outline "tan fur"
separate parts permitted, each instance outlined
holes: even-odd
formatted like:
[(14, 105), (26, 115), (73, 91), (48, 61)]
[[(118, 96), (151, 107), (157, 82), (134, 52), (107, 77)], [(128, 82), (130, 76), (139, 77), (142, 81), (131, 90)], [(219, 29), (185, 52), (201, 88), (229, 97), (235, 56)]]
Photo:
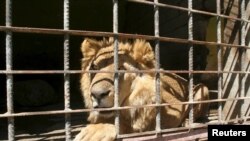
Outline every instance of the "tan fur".
[[(119, 74), (119, 106), (140, 106), (156, 103), (155, 88), (155, 73), (125, 73), (123, 74)], [(114, 106), (114, 88), (113, 84), (114, 80), (114, 73), (97, 73), (95, 74), (83, 73), (81, 80), (81, 88), (85, 102), (86, 107), (91, 109), (98, 108), (110, 108)], [(119, 47), (118, 51), (119, 57), (119, 68), (122, 70), (134, 71), (135, 70), (153, 70), (155, 67), (155, 62), (154, 53), (149, 43), (143, 40), (138, 39), (131, 43), (127, 42), (119, 42)], [(86, 38), (82, 44), (81, 50), (84, 57), (82, 61), (82, 69), (86, 71), (93, 69), (104, 71), (110, 71), (114, 70), (113, 55), (114, 47), (112, 38), (107, 39), (100, 41)], [(155, 129), (156, 107), (145, 107), (143, 108), (134, 108), (120, 111), (120, 133), (138, 132)], [(90, 140), (89, 136), (93, 140), (98, 140), (102, 137), (107, 137), (107, 140), (114, 140), (116, 135), (114, 123), (114, 112), (113, 111), (106, 113), (96, 111), (92, 111), (89, 116), (88, 119), (91, 123), (78, 134), (75, 140)], [(175, 103), (188, 101), (188, 83), (186, 80), (175, 74), (160, 74), (160, 83), (161, 103)], [(188, 105), (172, 104), (174, 105), (166, 106), (161, 108), (161, 129), (176, 127), (180, 126), (188, 114), (189, 110)], [(208, 89), (201, 84), (194, 87), (194, 100), (201, 100), (208, 99)], [(204, 110), (208, 106), (199, 104), (194, 106), (194, 115), (195, 119), (205, 114)]]

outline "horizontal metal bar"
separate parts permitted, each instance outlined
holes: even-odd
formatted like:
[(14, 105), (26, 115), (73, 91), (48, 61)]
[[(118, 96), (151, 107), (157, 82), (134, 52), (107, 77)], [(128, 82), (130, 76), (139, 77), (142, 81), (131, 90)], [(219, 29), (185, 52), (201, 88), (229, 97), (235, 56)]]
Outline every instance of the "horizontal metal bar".
[(41, 28), (25, 27), (17, 27), (11, 26), (13, 27), (0, 26), (0, 31), (7, 31), (23, 33), (28, 33), (45, 34), (62, 35), (67, 35), (65, 34), (79, 36), (85, 35), (86, 36), (100, 36), (98, 37), (107, 36), (114, 36), (115, 34), (111, 32), (100, 32), (90, 31), (74, 30), (57, 29), (45, 28)]
[(150, 1), (140, 0), (128, 0), (126, 1), (132, 2), (144, 4), (148, 5), (152, 5), (152, 6), (154, 5), (165, 8), (169, 8), (183, 11), (187, 11), (187, 12), (189, 11), (193, 13), (201, 14), (211, 16), (216, 16), (216, 17), (218, 16), (224, 18), (233, 20), (237, 21), (241, 21), (245, 22), (250, 23), (250, 20), (247, 20), (243, 19), (230, 16), (226, 15), (220, 14), (209, 12), (204, 11), (200, 10), (186, 8), (184, 7), (176, 6), (168, 4), (160, 3), (155, 3)]
[[(193, 128), (181, 127), (162, 130), (165, 131), (159, 136), (158, 137), (163, 140), (171, 138), (172, 140), (173, 138), (173, 136), (177, 136), (178, 140), (184, 136), (184, 138), (187, 137), (188, 139), (182, 139), (185, 140), (195, 140), (195, 137), (193, 137), (193, 134), (196, 133), (196, 136), (197, 134), (205, 132), (206, 136), (207, 134), (207, 125), (212, 124), (220, 124), (217, 122), (212, 122), (214, 123), (202, 124), (198, 124), (194, 127)], [(35, 138), (36, 139), (44, 139), (44, 138), (46, 135), (46, 139), (51, 140), (60, 139), (62, 140), (66, 137), (62, 135), (64, 131), (65, 130), (55, 130), (55, 131), (47, 133), (42, 133), (38, 135), (16, 135), (17, 140), (20, 139), (26, 139), (30, 140)], [(123, 141), (148, 140), (157, 139), (157, 136), (154, 135), (156, 134), (150, 131), (146, 131), (141, 133), (123, 134), (118, 137)], [(77, 133), (85, 126), (84, 124), (80, 126), (73, 126), (72, 132)], [(198, 139), (206, 139), (206, 138), (203, 133), (201, 137), (202, 138), (199, 137)], [(245, 122), (244, 124), (249, 125), (249, 122)], [(238, 120), (236, 119), (232, 119), (232, 121)], [(191, 137), (192, 135), (192, 139), (190, 139), (188, 137)], [(56, 136), (53, 135), (57, 134), (56, 135)], [(186, 135), (188, 134), (189, 136)]]
[(158, 107), (162, 107), (174, 105), (191, 105), (205, 103), (209, 103), (222, 102), (231, 101), (246, 100), (250, 100), (250, 97), (240, 97), (236, 98), (231, 98), (219, 99), (205, 100), (201, 101), (185, 102), (169, 103), (155, 104), (142, 105), (136, 106), (128, 106), (113, 108), (105, 108), (89, 109), (85, 109), (67, 110), (60, 110), (50, 111), (32, 112), (12, 113), (8, 113), (0, 114), (0, 118), (13, 117), (27, 116), (42, 115), (62, 114), (69, 113), (79, 113), (95, 111), (108, 111), (121, 110), (125, 110), (137, 108), (141, 108)]
[[(125, 38), (136, 39), (141, 38), (139, 39), (152, 40), (157, 40), (165, 42), (170, 42), (187, 44), (190, 43), (197, 45), (212, 45), (216, 46), (217, 45), (233, 48), (243, 48), (250, 49), (250, 47), (248, 46), (237, 45), (233, 44), (221, 43), (211, 42), (195, 40), (182, 39), (178, 38), (162, 37), (158, 37), (147, 35), (131, 34), (123, 33), (103, 32), (90, 31), (76, 30), (69, 30), (57, 29), (41, 28), (21, 27), (12, 27), (0, 26), (0, 31), (4, 31), (6, 32), (8, 31), (22, 33), (26, 33), (45, 34), (62, 35), (69, 34), (67, 35), (78, 36), (82, 36), (109, 37), (117, 36), (121, 38), (121, 39)], [(161, 47), (165, 47), (167, 46), (163, 46)]]
[[(192, 127), (181, 127), (173, 128), (163, 129), (162, 128), (161, 133), (169, 133), (179, 131), (177, 134), (187, 133), (191, 131), (191, 129), (200, 129), (204, 128), (203, 129), (207, 128), (207, 124), (203, 124), (201, 125), (195, 125)], [(123, 134), (118, 136), (118, 138), (125, 138), (138, 137), (143, 136), (154, 135), (158, 133), (157, 131), (146, 131), (144, 132), (137, 133)], [(170, 134), (166, 135), (168, 136), (172, 135)], [(163, 137), (163, 134), (162, 135)]]
[(195, 70), (191, 71), (185, 70), (156, 70), (152, 69), (150, 70), (126, 70), (110, 71), (92, 70), (85, 71), (81, 70), (0, 70), (0, 74), (66, 74), (71, 74), (88, 73), (125, 73), (181, 73), (186, 73), (201, 74), (205, 74), (203, 73), (210, 74), (226, 73), (237, 74), (250, 74), (250, 72), (248, 71), (218, 71), (214, 70), (209, 71), (205, 70)]
[[(166, 138), (175, 135), (177, 135), (179, 137), (183, 134), (188, 134), (190, 135), (186, 137), (189, 139), (191, 133), (196, 130), (205, 130), (206, 134), (204, 135), (207, 135), (207, 130), (206, 130), (208, 125), (223, 124), (227, 124), (225, 123), (221, 123), (217, 121), (213, 122), (204, 124), (199, 124), (195, 125), (195, 124), (191, 127), (181, 127), (173, 128), (163, 129), (161, 130), (162, 136), (160, 139), (165, 140), (165, 139), (168, 140), (168, 138)], [(139, 137), (152, 135), (156, 135), (158, 133), (155, 131), (146, 131), (144, 132), (136, 133), (124, 134), (117, 137), (120, 138), (126, 139), (126, 141), (129, 141), (129, 139), (128, 140), (126, 138), (132, 138), (133, 141), (136, 140), (131, 137)], [(231, 119), (224, 122), (231, 122), (237, 120), (238, 122), (238, 118), (234, 118), (236, 119)], [(248, 125), (250, 124), (249, 122), (248, 122), (244, 123)], [(250, 119), (250, 116), (248, 116), (247, 119)], [(207, 136), (202, 136), (202, 138), (205, 137)], [(152, 139), (151, 137), (150, 141)], [(141, 139), (136, 139), (139, 140)], [(185, 140), (187, 139), (182, 139)], [(191, 139), (194, 140), (196, 139)], [(166, 134), (167, 133), (169, 134)], [(165, 134), (167, 135), (164, 135)]]

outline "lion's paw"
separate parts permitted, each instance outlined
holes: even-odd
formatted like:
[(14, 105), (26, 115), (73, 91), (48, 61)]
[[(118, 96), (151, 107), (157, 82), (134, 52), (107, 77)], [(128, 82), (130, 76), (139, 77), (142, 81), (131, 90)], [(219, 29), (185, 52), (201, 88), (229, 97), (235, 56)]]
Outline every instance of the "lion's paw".
[(81, 131), (76, 137), (74, 140), (75, 141), (111, 141), (115, 140), (116, 136), (116, 130), (114, 125), (112, 124), (91, 124), (89, 125), (81, 130)]

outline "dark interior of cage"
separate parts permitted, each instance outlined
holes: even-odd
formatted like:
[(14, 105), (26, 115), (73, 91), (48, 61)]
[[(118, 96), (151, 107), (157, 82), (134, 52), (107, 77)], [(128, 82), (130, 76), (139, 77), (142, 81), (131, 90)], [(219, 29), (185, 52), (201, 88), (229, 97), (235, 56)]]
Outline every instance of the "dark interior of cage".
[[(64, 110), (64, 74), (53, 74), (13, 74), (13, 89), (14, 113), (27, 112)], [(57, 35), (33, 33), (23, 33), (13, 32), (12, 46), (13, 50), (13, 70), (64, 70), (63, 51), (64, 35)], [(48, 0), (38, 1), (26, 0), (22, 1), (13, 1), (12, 12), (13, 27), (28, 27), (58, 29), (63, 29), (63, 1), (55, 0), (52, 1)], [(70, 2), (70, 29), (75, 30), (91, 31), (112, 32), (113, 28), (112, 1), (102, 0), (76, 0)], [(52, 114), (50, 115), (40, 115), (15, 117), (15, 125), (16, 137), (19, 139), (26, 139), (35, 136), (45, 140), (51, 137), (60, 136), (64, 136), (64, 114)], [(154, 36), (154, 6), (124, 1), (119, 1), (119, 32), (124, 33)], [(188, 39), (188, 12), (174, 9), (161, 7), (159, 10), (159, 22), (160, 36), (181, 39)], [(171, 41), (166, 42), (160, 41), (160, 66), (165, 70), (189, 70), (188, 64), (190, 44)], [(217, 71), (217, 54), (216, 46), (203, 44), (192, 44), (194, 50), (193, 55), (193, 69), (198, 70)], [(212, 16), (201, 14), (193, 14), (193, 39), (200, 41), (211, 41), (216, 42), (216, 18)], [(70, 36), (69, 51), (69, 64), (70, 70), (81, 70), (81, 61), (82, 55), (80, 51), (80, 46), (85, 36)], [(80, 73), (70, 74), (70, 109), (82, 109), (84, 105), (80, 89)], [(216, 73), (194, 73), (194, 83), (203, 83), (209, 87), (211, 99), (217, 99), (217, 94), (218, 78)], [(6, 92), (6, 74), (0, 73), (0, 114), (7, 113)], [(72, 132), (87, 124), (87, 113), (72, 113), (71, 117)], [(0, 70), (6, 70), (5, 40), (6, 32), (0, 32)], [(210, 12), (216, 12), (216, 6), (213, 4), (206, 4), (203, 0), (194, 1), (193, 8), (195, 9)], [(7, 118), (0, 118), (0, 140), (7, 139), (7, 127), (8, 123)], [(217, 103), (215, 102), (210, 104), (210, 110), (207, 119), (203, 119), (199, 122), (206, 122), (209, 120), (216, 120)], [(0, 25), (5, 26), (5, 2), (0, 0)], [(165, 3), (177, 6), (187, 7), (187, 2), (182, 0), (168, 1)], [(188, 79), (188, 73), (180, 73), (184, 78)], [(154, 41), (150, 40), (152, 46), (154, 46)], [(237, 79), (237, 74), (235, 74), (234, 78)], [(234, 86), (233, 82), (228, 85)], [(245, 91), (249, 91), (248, 86)]]

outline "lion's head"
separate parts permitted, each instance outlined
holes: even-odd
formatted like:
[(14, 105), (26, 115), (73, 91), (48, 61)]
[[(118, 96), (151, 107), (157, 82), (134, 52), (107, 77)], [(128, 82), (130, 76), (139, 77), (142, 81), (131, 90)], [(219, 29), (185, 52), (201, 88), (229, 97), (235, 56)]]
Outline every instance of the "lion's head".
[[(87, 108), (109, 108), (114, 106), (114, 73), (83, 73), (81, 80), (81, 88), (83, 93), (85, 104)], [(114, 41), (112, 37), (108, 39), (103, 39), (102, 41), (98, 41), (93, 39), (85, 39), (82, 44), (81, 49), (84, 57), (82, 60), (82, 69), (85, 71), (91, 70), (110, 71), (114, 71)], [(133, 70), (137, 69), (142, 70), (149, 69), (153, 69), (155, 62), (154, 53), (149, 43), (143, 40), (138, 39), (131, 43), (126, 42), (119, 42), (118, 45), (119, 62), (118, 64), (119, 70)], [(119, 103), (121, 106), (130, 93), (131, 87), (133, 87), (132, 83), (135, 76), (141, 74), (131, 73), (119, 73)], [(100, 118), (109, 118), (114, 116), (113, 112), (107, 111), (100, 112), (94, 111), (90, 113), (89, 120), (95, 122)]]

